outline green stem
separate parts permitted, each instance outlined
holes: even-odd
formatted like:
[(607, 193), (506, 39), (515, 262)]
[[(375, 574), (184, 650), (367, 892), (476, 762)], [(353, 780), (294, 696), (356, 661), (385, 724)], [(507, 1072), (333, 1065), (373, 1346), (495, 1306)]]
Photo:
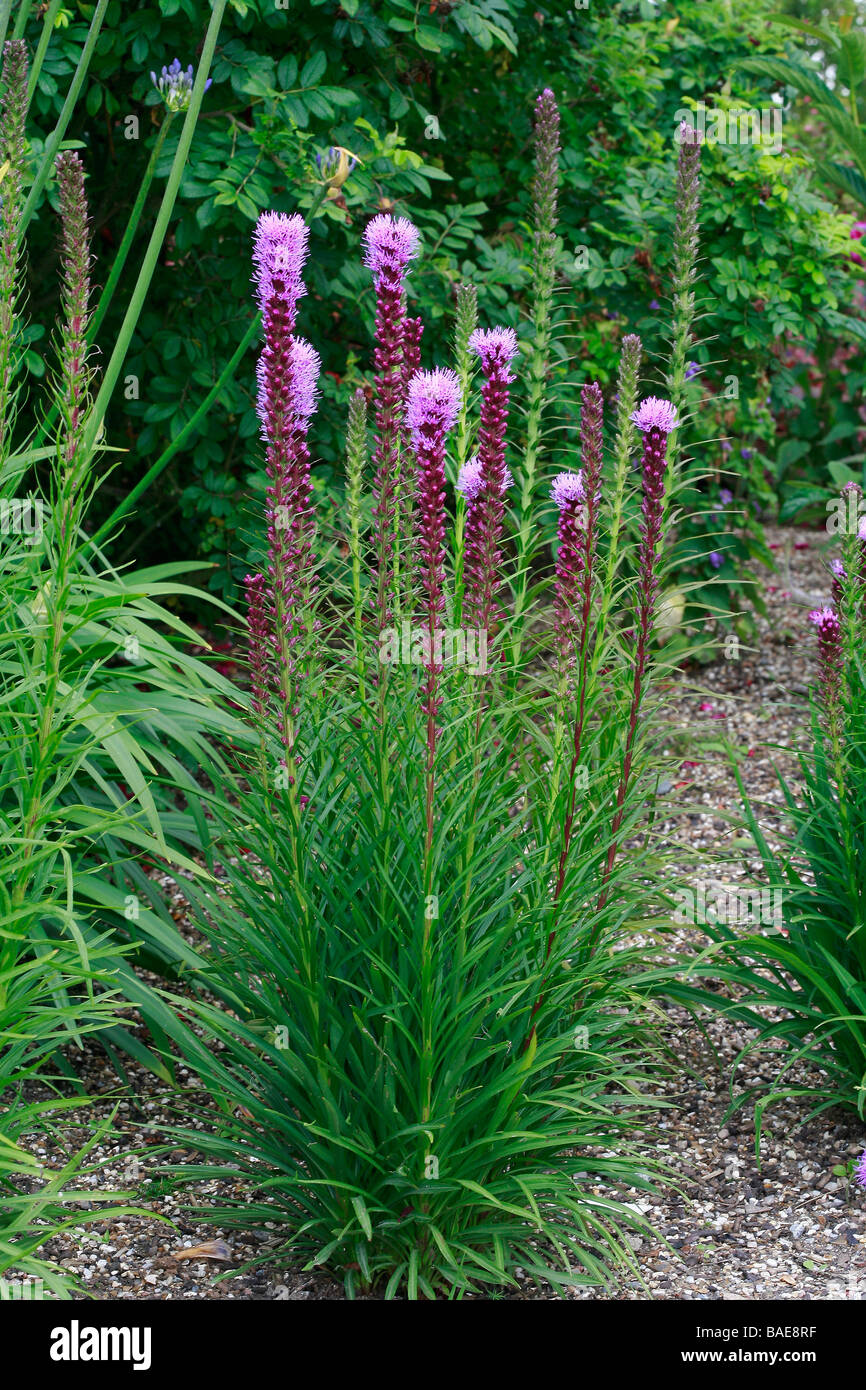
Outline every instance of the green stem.
[(63, 0), (53, 0), (43, 20), (43, 27), (38, 46), (31, 65), (27, 96), (27, 109), (29, 110), (43, 63), (45, 54), (53, 32), (55, 20)]
[(55, 158), (76, 105), (100, 31), (109, 0), (98, 0), (84, 47), (71, 84), (53, 132), (45, 144), (41, 163), (23, 211), (19, 235), (23, 239), (54, 163)]
[(227, 0), (215, 0), (204, 43), (190, 102), (159, 211), (132, 296), (113, 352), (89, 417), (84, 442), (85, 453), (92, 450), (103, 423), (104, 417), (133, 335), (164, 241), (188, 157)]
[(32, 0), (23, 0), (20, 6), (13, 31), (13, 39), (19, 39), (23, 37), (24, 31), (29, 18), (32, 7)]

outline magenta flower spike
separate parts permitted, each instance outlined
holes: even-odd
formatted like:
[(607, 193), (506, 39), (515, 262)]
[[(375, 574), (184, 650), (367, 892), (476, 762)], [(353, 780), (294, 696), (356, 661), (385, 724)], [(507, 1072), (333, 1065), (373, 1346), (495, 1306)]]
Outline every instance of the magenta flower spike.
[(445, 460), (447, 434), (455, 424), (461, 404), (461, 389), (456, 373), (448, 369), (416, 373), (409, 385), (406, 419), (417, 461), (417, 506), (420, 582), (425, 601), (427, 628), (425, 658), (427, 677), (422, 693), (422, 710), (427, 716), (427, 833), (426, 853), (428, 865), (433, 840), (433, 809), (436, 727), (436, 718), (441, 702), (438, 693), (438, 674), (441, 669), (441, 651), (437, 651), (437, 628), (439, 614), (444, 606)]
[(310, 345), (294, 335), (298, 299), (305, 293), (302, 272), (308, 250), (308, 229), (300, 216), (265, 211), (258, 221), (254, 235), (253, 258), (256, 295), (263, 317), (264, 346), (257, 369), (258, 391), (257, 407), (266, 444), (266, 471), (270, 482), (265, 494), (268, 550), (267, 584), (246, 589), (256, 608), (249, 611), (251, 665), (266, 669), (256, 651), (267, 626), (274, 655), (275, 687), (280, 695), (283, 740), (288, 758), (294, 743), (293, 723), (298, 672), (295, 649), (309, 622), (308, 606), (312, 597), (311, 560), (313, 530), (309, 452), (306, 440), (308, 422), (315, 408), (320, 359)]
[(551, 490), (551, 496), (558, 509), (558, 543), (555, 572), (554, 608), (556, 633), (561, 672), (563, 676), (573, 668), (578, 629), (578, 599), (584, 560), (584, 536), (586, 528), (586, 493), (582, 472), (564, 472), (555, 477)]
[(677, 426), (677, 410), (670, 400), (650, 396), (642, 401), (632, 416), (633, 423), (641, 431), (643, 439), (642, 475), (643, 487), (641, 538), (638, 554), (638, 590), (633, 687), (623, 764), (617, 792), (616, 809), (612, 824), (612, 838), (608, 854), (599, 906), (604, 906), (608, 893), (607, 885), (619, 847), (617, 838), (623, 819), (625, 798), (630, 779), (640, 706), (642, 701), (658, 585), (657, 567), (662, 527), (667, 459), (667, 437)]
[(477, 487), (475, 467), (463, 470), (463, 482), (475, 491), (470, 500), (464, 486), (460, 488), (468, 503), (465, 534), (464, 615), (470, 625), (487, 632), (500, 616), (496, 603), (496, 594), (501, 582), (501, 540), (505, 511), (505, 491), (513, 484), (505, 463), (505, 439), (509, 408), (510, 386), (514, 379), (510, 364), (518, 352), (517, 336), (512, 329), (499, 327), (488, 330), (476, 330), (469, 337), (468, 346), (480, 359), (483, 376), (478, 452), (473, 464), (477, 463)]
[(246, 574), (244, 584), (247, 607), (249, 662), (252, 697), (252, 708), (257, 715), (263, 718), (267, 716), (270, 705), (270, 689), (272, 677), (270, 673), (271, 639), (268, 620), (266, 582), (262, 574)]
[(375, 389), (374, 504), (373, 508), (376, 579), (375, 593), (380, 629), (387, 626), (391, 615), (394, 554), (394, 520), (397, 492), (397, 470), (402, 413), (403, 359), (405, 312), (404, 280), (411, 260), (419, 253), (419, 232), (408, 219), (381, 215), (371, 219), (364, 232), (365, 264), (372, 272), (376, 296), (375, 345)]
[(864, 1150), (854, 1167), (854, 1171), (853, 1175), (856, 1183), (866, 1190), (866, 1150)]
[(837, 724), (840, 710), (842, 674), (844, 662), (842, 624), (838, 613), (833, 607), (810, 611), (809, 619), (816, 629), (818, 637), (818, 678), (817, 685), (818, 697), (828, 725), (831, 729)]

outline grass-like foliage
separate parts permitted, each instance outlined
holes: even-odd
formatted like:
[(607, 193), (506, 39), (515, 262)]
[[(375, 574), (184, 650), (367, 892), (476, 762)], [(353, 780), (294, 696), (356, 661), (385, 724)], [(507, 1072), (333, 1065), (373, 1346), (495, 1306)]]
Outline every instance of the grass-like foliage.
[[(308, 432), (315, 408), (318, 355), (295, 331), (308, 238), (301, 217), (267, 213), (258, 222), (254, 258), (264, 337), (258, 396), (268, 466), (267, 553), (260, 573), (247, 576), (252, 713), (260, 748), (232, 814), (215, 811), (211, 881), (190, 889), (208, 960), (197, 999), (177, 1005), (188, 1027), (174, 1034), (218, 1113), (182, 1136), (208, 1160), (184, 1174), (236, 1173), (244, 1196), (218, 1213), (221, 1221), (274, 1223), (286, 1236), (274, 1259), (290, 1253), (342, 1275), (349, 1296), (363, 1289), (428, 1298), (533, 1280), (557, 1286), (602, 1281), (631, 1255), (627, 1231), (643, 1221), (623, 1190), (650, 1186), (660, 1174), (645, 1136), (654, 1103), (646, 1088), (656, 1056), (646, 973), (626, 927), (645, 910), (648, 815), (657, 770), (651, 661), (673, 403), (652, 398), (637, 406), (641, 343), (626, 339), (614, 440), (605, 460), (603, 395), (595, 382), (582, 387), (578, 468), (544, 480), (541, 444), (549, 303), (534, 306), (538, 336), (519, 489), (505, 461), (511, 388), (521, 369), (513, 331), (476, 328), (472, 293), (458, 295), (456, 369), (421, 370), (422, 324), (407, 317), (404, 280), (420, 250), (417, 230), (404, 219), (374, 217), (364, 237), (377, 297), (372, 459), (368, 466), (365, 396), (353, 401), (347, 445), (349, 556), (317, 529), (310, 484)], [(549, 91), (537, 104), (536, 295), (553, 295), (549, 261), (556, 216), (557, 110)], [(559, 524), (554, 576), (540, 568), (532, 516), (552, 503)], [(638, 498), (641, 539), (623, 580), (626, 516)], [(366, 539), (360, 519), (371, 472), (373, 531)]]
[[(866, 632), (866, 522), (856, 523), (860, 489), (849, 483), (842, 500), (841, 515), (852, 520), (843, 539), (843, 558), (832, 561), (832, 602), (809, 615), (817, 634), (816, 675), (811, 711), (811, 736), (808, 750), (799, 755), (799, 786), (793, 786), (779, 773), (791, 834), (782, 851), (772, 849), (760, 825), (760, 808), (750, 804), (734, 763), (749, 829), (780, 910), (766, 931), (745, 935), (721, 921), (703, 927), (714, 943), (710, 953), (712, 974), (732, 986), (737, 1002), (721, 1001), (721, 1006), (758, 1030), (747, 1051), (777, 1049), (781, 1066), (770, 1094), (741, 1091), (735, 1104), (756, 1103), (758, 1139), (764, 1110), (786, 1095), (813, 1096), (812, 1115), (838, 1103), (866, 1114), (866, 688), (864, 684), (864, 639)], [(693, 997), (719, 1006), (719, 999), (696, 990)]]

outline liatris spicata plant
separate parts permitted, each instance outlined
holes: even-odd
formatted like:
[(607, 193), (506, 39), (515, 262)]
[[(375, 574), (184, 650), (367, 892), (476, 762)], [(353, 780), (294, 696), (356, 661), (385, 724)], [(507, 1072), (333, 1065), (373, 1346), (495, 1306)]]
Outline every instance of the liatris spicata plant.
[(480, 487), (474, 490), (473, 472), (463, 474), (463, 485), (460, 489), (468, 502), (467, 484), (474, 493), (467, 516), (465, 538), (464, 589), (462, 613), (466, 623), (487, 635), (500, 616), (496, 603), (496, 593), (501, 581), (502, 558), (500, 545), (505, 509), (506, 478), (510, 477), (505, 462), (505, 439), (508, 415), (510, 386), (514, 379), (511, 364), (518, 351), (516, 335), (512, 329), (496, 328), (489, 330), (476, 330), (469, 339), (469, 347), (480, 359), (483, 377), (477, 460)]
[(855, 1182), (866, 1190), (866, 1149), (862, 1154), (855, 1165), (853, 1174)]
[(781, 845), (767, 843), (761, 807), (753, 806), (746, 792), (738, 760), (732, 754), (731, 765), (742, 797), (747, 827), (756, 846), (775, 902), (772, 929), (743, 937), (741, 928), (718, 922), (700, 928), (714, 941), (712, 975), (735, 988), (736, 1002), (714, 990), (684, 989), (685, 998), (728, 1011), (754, 1029), (753, 1049), (779, 1060), (778, 1078), (769, 1095), (741, 1087), (735, 1108), (754, 1099), (758, 1146), (765, 1108), (792, 1095), (791, 1067), (798, 1066), (792, 1092), (813, 1102), (804, 1120), (838, 1103), (866, 1114), (866, 1098), (862, 1085), (866, 1064), (866, 696), (862, 643), (850, 650), (845, 639), (846, 594), (853, 588), (848, 565), (833, 565), (833, 583), (842, 585), (842, 609), (826, 606), (808, 615), (817, 635), (810, 746), (800, 754), (796, 788), (778, 774), (788, 825)]
[(405, 318), (404, 282), (410, 263), (418, 254), (420, 240), (418, 231), (408, 219), (381, 215), (371, 219), (364, 232), (365, 263), (372, 273), (376, 298), (375, 342), (374, 356), (375, 370), (374, 519), (374, 544), (376, 575), (376, 608), (380, 631), (387, 626), (396, 600), (394, 574), (394, 531), (402, 418), (403, 353)]
[(23, 204), (22, 188), (25, 159), (25, 127), (28, 73), (27, 48), (23, 40), (10, 40), (4, 45), (2, 74), (3, 108), (0, 120), (0, 164), (5, 165), (0, 202), (0, 453), (7, 443), (13, 405), (13, 386), (20, 343), (17, 309), (21, 290), (21, 256), (20, 233)]
[[(195, 76), (193, 66), (189, 65), (185, 71), (181, 66), (179, 59), (175, 58), (170, 65), (162, 67), (159, 77), (152, 71), (150, 75), (153, 83), (169, 111), (174, 113), (184, 111), (189, 107), (193, 89)], [(212, 78), (206, 78), (205, 91), (211, 86)]]
[[(611, 638), (603, 681), (591, 668), (602, 508), (602, 394), (595, 382), (582, 389), (581, 486), (560, 477), (553, 496), (576, 524), (557, 561), (557, 604), (574, 680), (570, 696), (552, 688), (546, 664), (551, 632), (524, 610), (525, 658), (507, 642), (495, 694), (468, 655), (467, 621), (511, 623), (523, 577), (503, 562), (509, 397), (521, 362), (510, 329), (477, 330), (473, 293), (459, 294), (458, 370), (419, 370), (406, 382), (414, 341), (406, 326), (403, 279), (418, 242), (414, 230), (385, 217), (364, 238), (377, 285), (376, 509), (370, 569), (378, 613), (397, 614), (392, 550), (413, 541), (418, 632), (405, 617), (380, 632), (379, 662), (390, 667), (373, 700), (364, 699), (365, 659), (359, 633), (361, 581), (360, 524), (365, 442), (363, 394), (352, 401), (347, 442), (348, 553), (345, 580), (335, 575), (335, 600), (351, 591), (353, 604), (321, 603), (321, 700), (291, 701), (298, 781), (308, 799), (272, 796), (266, 777), (249, 776), (231, 813), (217, 816), (207, 862), (224, 874), (192, 907), (210, 946), (198, 1000), (178, 1002), (180, 1016), (205, 1030), (172, 1035), (220, 1108), (220, 1122), (195, 1129), (193, 1143), (268, 1195), (220, 1210), (220, 1221), (273, 1222), (300, 1253), (342, 1272), (348, 1294), (370, 1285), (414, 1298), (515, 1283), (518, 1265), (558, 1284), (597, 1280), (605, 1262), (631, 1259), (622, 1231), (641, 1219), (617, 1195), (623, 1181), (645, 1187), (656, 1165), (640, 1138), (641, 1076), (646, 1063), (646, 1016), (636, 1005), (644, 985), (620, 924), (645, 887), (640, 848), (604, 873), (609, 846), (639, 817), (649, 784), (648, 734), (631, 726), (626, 778), (616, 807), (626, 726), (618, 714), (633, 662)], [(459, 547), (446, 544), (447, 441), (463, 419), (456, 445), (458, 516), (465, 519), (464, 603), (459, 601)], [(262, 579), (250, 580), (253, 704), (264, 708)], [(283, 711), (295, 691), (273, 691), (262, 722), (269, 749), (282, 743)], [(391, 505), (397, 477), (405, 484), (407, 439), (415, 460), (414, 517)], [(552, 770), (555, 721), (574, 732), (570, 777)], [(547, 93), (539, 106), (550, 180), (555, 159), (555, 105)], [(647, 461), (645, 506), (653, 547), (658, 541), (654, 472)], [(596, 789), (578, 801), (577, 757), (591, 767)], [(481, 398), (462, 399), (477, 360)], [(539, 215), (550, 220), (555, 199), (548, 188)], [(462, 613), (458, 631), (444, 625), (454, 611)], [(645, 593), (647, 632), (655, 591)]]

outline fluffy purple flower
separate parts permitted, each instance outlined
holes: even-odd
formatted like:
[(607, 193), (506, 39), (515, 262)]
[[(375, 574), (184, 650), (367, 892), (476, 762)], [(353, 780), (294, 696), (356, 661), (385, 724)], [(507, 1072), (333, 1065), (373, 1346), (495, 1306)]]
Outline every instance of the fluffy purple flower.
[(574, 504), (583, 504), (586, 499), (582, 472), (567, 471), (560, 474), (554, 479), (551, 489), (551, 496), (557, 507), (561, 510)]
[(372, 272), (376, 281), (383, 276), (403, 276), (410, 262), (419, 252), (420, 238), (417, 228), (405, 217), (395, 218), (386, 214), (375, 216), (367, 225), (363, 237), (365, 251), (364, 263)]
[(406, 420), (417, 450), (422, 435), (432, 436), (435, 432), (447, 433), (455, 425), (461, 402), (461, 388), (456, 372), (448, 368), (417, 372), (409, 384)]
[(861, 541), (866, 542), (866, 515), (860, 518), (858, 525), (858, 537)]
[(632, 415), (632, 421), (639, 430), (645, 434), (651, 431), (659, 431), (666, 435), (673, 431), (677, 425), (677, 414), (676, 407), (668, 400), (656, 397), (648, 397), (643, 400)]
[(253, 262), (258, 304), (262, 311), (275, 297), (284, 301), (290, 313), (293, 327), (296, 302), (306, 292), (301, 276), (308, 252), (309, 230), (300, 214), (288, 215), (267, 210), (259, 217), (254, 235)]
[(477, 354), (481, 361), (483, 371), (486, 376), (496, 372), (504, 383), (509, 383), (515, 379), (508, 365), (518, 352), (518, 344), (516, 334), (512, 328), (496, 327), (491, 329), (478, 329), (471, 334), (468, 341), (469, 348)]
[[(290, 393), (286, 402), (286, 407), (300, 424), (305, 426), (315, 412), (318, 401), (318, 381), (321, 369), (320, 356), (308, 341), (296, 336), (292, 343), (290, 358)], [(256, 410), (262, 425), (262, 436), (267, 442), (268, 434), (268, 422), (265, 386), (266, 372), (266, 361), (263, 355), (256, 364), (258, 389)]]
[(866, 1149), (863, 1153), (855, 1165), (853, 1174), (855, 1182), (862, 1187), (866, 1189)]
[[(481, 492), (484, 485), (482, 474), (482, 467), (477, 454), (461, 467), (456, 484), (457, 489), (468, 503), (476, 500)], [(506, 466), (501, 485), (501, 492), (509, 490), (513, 485), (513, 478), (510, 471)]]
[(700, 145), (702, 138), (701, 131), (687, 120), (683, 120), (678, 127), (675, 136), (677, 143), (681, 145), (693, 146)]

